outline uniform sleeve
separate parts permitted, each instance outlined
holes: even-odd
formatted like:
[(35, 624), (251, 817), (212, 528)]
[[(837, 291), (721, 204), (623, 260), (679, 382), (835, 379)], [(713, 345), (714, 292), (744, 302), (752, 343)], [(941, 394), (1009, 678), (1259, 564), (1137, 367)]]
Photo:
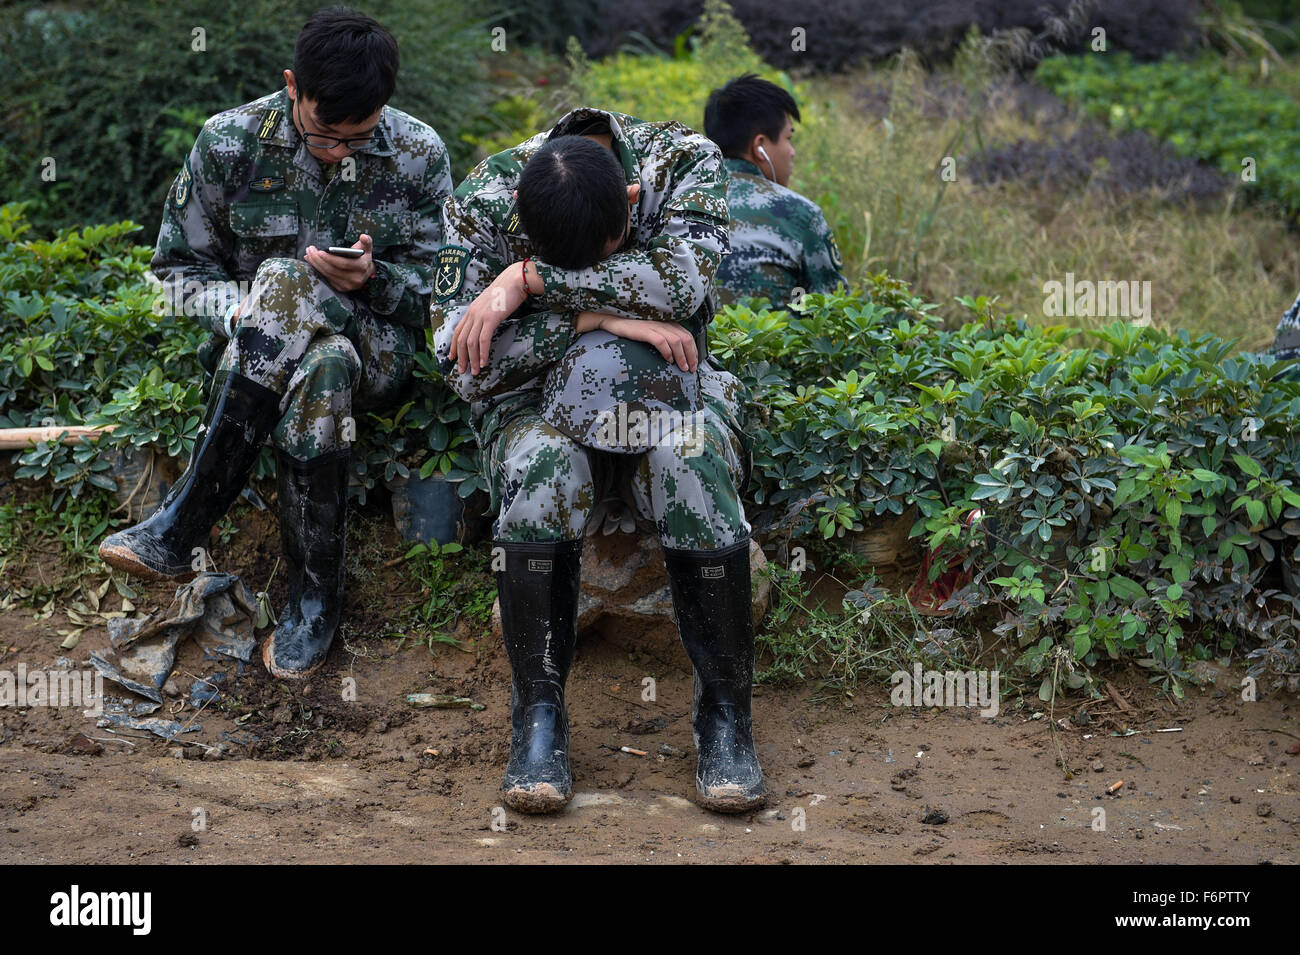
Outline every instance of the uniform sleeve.
[(803, 252), (803, 267), (807, 293), (831, 293), (839, 286), (848, 284), (841, 272), (842, 264), (841, 255), (833, 235), (822, 211), (816, 207), (809, 227), (805, 232), (805, 240)]
[(163, 284), (167, 302), (174, 303), (177, 311), (193, 317), (204, 330), (225, 336), (222, 319), (230, 306), (239, 301), (238, 288), (227, 265), (233, 261), (234, 236), (230, 229), (225, 186), (221, 175), (222, 167), (213, 154), (211, 129), (205, 125), (168, 193), (151, 268)]
[(410, 244), (386, 251), (384, 260), (376, 260), (376, 274), (366, 286), (371, 311), (396, 323), (421, 328), (427, 319), (432, 284), (433, 262), (438, 248), (443, 244), (441, 207), (452, 191), (449, 159), (443, 141), (432, 133), (427, 163), (413, 210), (414, 225)]
[[(564, 354), (576, 330), (576, 311), (528, 311), (527, 304), (499, 325), (491, 342), (489, 358), (476, 377), (468, 369), (461, 374), (448, 356), (455, 328), (477, 296), (487, 289), (505, 266), (495, 240), (500, 231), (489, 215), (475, 204), (473, 195), (456, 193), (444, 202), (445, 245), (440, 252), (430, 323), (436, 328), (434, 339), (435, 356), (454, 391), (465, 401), (476, 401), (519, 388), (541, 375)], [(465, 265), (448, 269), (445, 263), (463, 260)], [(441, 295), (438, 289), (444, 284), (456, 286)]]
[(545, 286), (545, 300), (552, 308), (607, 312), (630, 318), (685, 322), (694, 315), (709, 296), (721, 258), (730, 251), (727, 200), (728, 175), (718, 147), (702, 137), (688, 137), (672, 169), (669, 196), (662, 213), (662, 226), (643, 249), (612, 255), (591, 269), (565, 270), (539, 261), (536, 266)]

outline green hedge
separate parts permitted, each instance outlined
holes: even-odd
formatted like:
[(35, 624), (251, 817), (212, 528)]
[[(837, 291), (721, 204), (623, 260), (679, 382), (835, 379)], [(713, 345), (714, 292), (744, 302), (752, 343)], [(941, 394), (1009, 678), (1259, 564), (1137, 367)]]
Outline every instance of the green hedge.
[[(1257, 672), (1271, 669), (1300, 687), (1300, 660), (1295, 649), (1300, 543), (1300, 385), (1267, 356), (1234, 353), (1233, 342), (1122, 324), (1086, 334), (1066, 327), (1036, 327), (999, 315), (989, 300), (961, 300), (973, 319), (955, 331), (945, 330), (931, 314), (936, 306), (911, 298), (901, 284), (878, 275), (867, 295), (807, 296), (799, 311), (728, 307), (714, 320), (710, 349), (750, 387), (756, 447), (753, 504), (790, 515), (802, 500), (814, 502), (791, 519), (794, 533), (833, 537), (871, 529), (916, 505), (913, 535), (975, 568), (974, 583), (953, 598), (951, 610), (992, 612), (996, 630), (1016, 640), (1031, 672), (1049, 665), (1058, 644), (1082, 664), (1134, 654), (1176, 693), (1186, 656), (1207, 656), (1245, 636), (1264, 641), (1252, 654)], [(1087, 335), (1090, 347), (1068, 347), (1078, 334)]]
[[(189, 458), (206, 400), (197, 352), (206, 336), (192, 319), (170, 315), (148, 270), (152, 248), (136, 244), (142, 227), (130, 222), (61, 231), (52, 239), (33, 238), (21, 204), (0, 205), (0, 328), (0, 427), (33, 427), (45, 425), (113, 425), (114, 432), (94, 444), (66, 445), (54, 440), (15, 454), (20, 478), (52, 480), (56, 509), (68, 493), (77, 498), (86, 488), (114, 489), (99, 451), (109, 448), (151, 448), (183, 462)], [(419, 356), (408, 402), (394, 411), (370, 415), (362, 425), (352, 462), (354, 495), (364, 502), (368, 491), (383, 479), (438, 472), (459, 483), (462, 497), (482, 488), (467, 405), (444, 386), (429, 351)], [(257, 473), (272, 473), (268, 456)]]

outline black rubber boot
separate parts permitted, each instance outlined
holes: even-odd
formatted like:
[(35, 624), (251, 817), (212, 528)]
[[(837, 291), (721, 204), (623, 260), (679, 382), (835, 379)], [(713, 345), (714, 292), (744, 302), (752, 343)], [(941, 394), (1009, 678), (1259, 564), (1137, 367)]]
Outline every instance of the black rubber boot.
[(505, 803), (520, 812), (543, 813), (561, 810), (572, 797), (572, 780), (569, 761), (569, 732), (564, 690), (575, 649), (582, 539), (541, 543), (495, 543), (505, 551), (504, 570), (497, 572), (501, 619), (506, 651), (512, 671), (511, 700), (512, 739), (509, 760), (501, 790)]
[(340, 450), (304, 463), (277, 449), (277, 480), (281, 541), (289, 587), (288, 603), (275, 630), (263, 646), (263, 661), (270, 673), (277, 678), (299, 679), (313, 672), (323, 664), (338, 627), (344, 594), (347, 499), (349, 450)]
[(193, 548), (207, 545), (211, 528), (226, 512), (243, 489), (260, 452), (279, 415), (279, 395), (239, 374), (229, 374), (208, 406), (207, 419), (196, 440), (194, 453), (188, 466), (154, 514), (138, 524), (108, 536), (99, 547), (99, 557), (112, 566), (147, 579), (189, 579), (195, 576)]
[(751, 707), (754, 655), (749, 539), (723, 549), (701, 551), (663, 548), (680, 635), (694, 666), (693, 728), (698, 757), (696, 779), (698, 799), (702, 807), (721, 812), (745, 812), (762, 806), (766, 799), (763, 776), (753, 745)]

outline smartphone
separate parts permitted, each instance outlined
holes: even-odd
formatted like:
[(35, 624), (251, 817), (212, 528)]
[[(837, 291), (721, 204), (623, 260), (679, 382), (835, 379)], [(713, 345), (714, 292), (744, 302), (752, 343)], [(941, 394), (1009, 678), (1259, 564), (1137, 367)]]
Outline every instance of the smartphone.
[(362, 249), (346, 247), (331, 246), (327, 248), (330, 254), (350, 258), (361, 258), (366, 252)]

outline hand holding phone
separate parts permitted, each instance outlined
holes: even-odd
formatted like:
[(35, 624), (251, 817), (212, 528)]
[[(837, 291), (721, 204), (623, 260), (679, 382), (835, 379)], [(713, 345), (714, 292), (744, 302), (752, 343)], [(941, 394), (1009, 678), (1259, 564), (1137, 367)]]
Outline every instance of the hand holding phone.
[(361, 289), (375, 272), (372, 256), (373, 244), (370, 236), (363, 233), (358, 237), (357, 248), (334, 246), (323, 247), (307, 246), (303, 259), (317, 271), (336, 292), (353, 292)]

